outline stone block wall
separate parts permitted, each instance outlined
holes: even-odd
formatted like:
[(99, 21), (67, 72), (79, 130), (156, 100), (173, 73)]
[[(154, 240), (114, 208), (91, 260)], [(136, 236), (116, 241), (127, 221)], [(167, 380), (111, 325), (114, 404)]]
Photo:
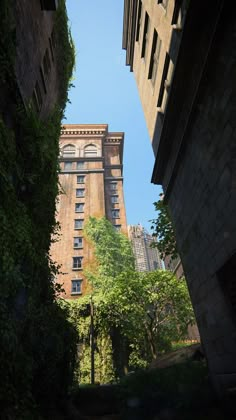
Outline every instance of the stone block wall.
[[(208, 63), (199, 90), (197, 100), (191, 116), (191, 122), (187, 131), (185, 145), (181, 152), (181, 161), (169, 196), (168, 203), (176, 232), (178, 247), (187, 279), (204, 349), (208, 360), (211, 373), (219, 390), (236, 385), (236, 314), (232, 309), (230, 302), (226, 299), (217, 273), (236, 251), (236, 78), (236, 25), (235, 20), (224, 17), (219, 26), (208, 59)], [(164, 177), (163, 187), (165, 192), (166, 185)]]

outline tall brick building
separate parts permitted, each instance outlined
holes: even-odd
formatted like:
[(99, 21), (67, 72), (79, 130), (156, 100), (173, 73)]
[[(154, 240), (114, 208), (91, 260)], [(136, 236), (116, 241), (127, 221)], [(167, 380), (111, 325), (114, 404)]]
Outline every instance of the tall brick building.
[(236, 86), (235, 79), (236, 57), (236, 23), (231, 2), (217, 0), (204, 3), (204, 10), (201, 3), (194, 1), (125, 0), (123, 46), (127, 51), (126, 61), (135, 75), (154, 152), (156, 159), (152, 179), (153, 183), (162, 185), (176, 233), (177, 245), (186, 277), (198, 325), (212, 380), (219, 392), (235, 392), (236, 380), (236, 230), (235, 214), (236, 208), (236, 129), (235, 108)]
[(123, 148), (124, 134), (119, 132), (108, 132), (108, 125), (64, 125), (61, 132), (60, 145), (61, 154), (60, 159), (61, 171), (59, 177), (62, 192), (59, 198), (58, 209), (58, 220), (61, 226), (61, 240), (53, 244), (51, 251), (53, 260), (61, 265), (61, 270), (64, 274), (59, 275), (57, 281), (62, 284), (65, 291), (64, 298), (75, 298), (89, 291), (89, 286), (84, 275), (83, 269), (91, 259), (92, 253), (91, 248), (83, 236), (83, 228), (89, 216), (99, 217), (106, 216), (117, 230), (127, 234), (125, 207), (123, 195)]

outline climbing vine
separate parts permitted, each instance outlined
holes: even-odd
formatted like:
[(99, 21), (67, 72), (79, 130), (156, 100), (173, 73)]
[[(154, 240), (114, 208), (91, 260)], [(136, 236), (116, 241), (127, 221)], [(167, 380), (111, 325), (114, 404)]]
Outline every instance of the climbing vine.
[(8, 103), (7, 116), (3, 104), (0, 99), (0, 290), (0, 332), (1, 336), (0, 357), (1, 374), (0, 381), (1, 418), (21, 419), (38, 418), (39, 409), (59, 400), (65, 396), (72, 381), (77, 343), (77, 334), (71, 323), (67, 321), (67, 309), (59, 306), (56, 300), (57, 289), (53, 279), (57, 271), (56, 265), (51, 261), (49, 253), (52, 233), (58, 228), (55, 220), (56, 200), (58, 192), (58, 162), (60, 127), (67, 99), (74, 62), (74, 48), (68, 28), (65, 0), (60, 0), (56, 20), (56, 32), (60, 46), (57, 59), (60, 60), (60, 96), (58, 104), (43, 122), (32, 109), (23, 106), (18, 92), (14, 68), (15, 54), (15, 39), (14, 2), (6, 0), (2, 0), (0, 7), (1, 24), (0, 29), (0, 90), (3, 98), (7, 98)]

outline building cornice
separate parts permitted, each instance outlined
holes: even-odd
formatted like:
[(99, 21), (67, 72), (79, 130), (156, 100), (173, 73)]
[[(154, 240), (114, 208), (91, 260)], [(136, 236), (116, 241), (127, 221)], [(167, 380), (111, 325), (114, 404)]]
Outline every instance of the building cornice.
[(62, 138), (64, 136), (103, 136), (105, 132), (104, 131), (104, 130), (81, 129), (63, 129), (62, 127), (61, 134)]

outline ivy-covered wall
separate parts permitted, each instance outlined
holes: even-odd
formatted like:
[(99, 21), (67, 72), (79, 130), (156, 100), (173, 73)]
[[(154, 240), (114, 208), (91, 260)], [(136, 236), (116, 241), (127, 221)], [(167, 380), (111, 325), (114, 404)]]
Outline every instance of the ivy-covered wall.
[(57, 268), (50, 259), (49, 250), (52, 234), (57, 228), (55, 220), (55, 207), (58, 190), (58, 160), (60, 128), (74, 64), (74, 49), (68, 28), (65, 0), (60, 0), (56, 15), (57, 59), (60, 69), (59, 77), (60, 91), (60, 99), (46, 119), (42, 121), (34, 111), (23, 106), (17, 87), (15, 72), (16, 42), (15, 38), (14, 1), (3, 0), (0, 5), (0, 97), (6, 100), (0, 100), (0, 364), (1, 368), (0, 383), (0, 394), (1, 418), (20, 419), (38, 418), (38, 412), (56, 400), (64, 398), (72, 381), (76, 348), (77, 335), (72, 326), (66, 320), (66, 310), (59, 307), (56, 301), (57, 287), (54, 283), (53, 278)]

